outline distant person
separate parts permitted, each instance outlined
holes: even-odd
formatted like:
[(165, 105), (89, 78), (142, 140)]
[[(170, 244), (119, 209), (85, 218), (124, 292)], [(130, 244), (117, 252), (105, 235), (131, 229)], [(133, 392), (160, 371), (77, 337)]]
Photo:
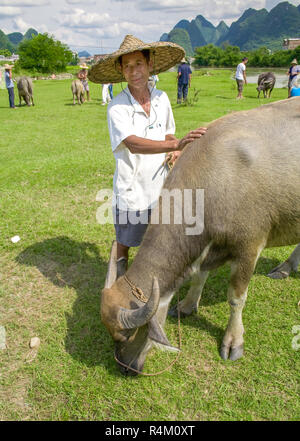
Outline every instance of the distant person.
[(12, 70), (13, 66), (11, 65), (6, 64), (4, 65), (5, 73), (5, 79), (6, 87), (8, 92), (9, 98), (9, 102), (10, 108), (16, 109), (14, 101), (14, 83), (12, 77)]
[(113, 84), (110, 83), (108, 88), (109, 90), (109, 94), (112, 101), (113, 98)]
[(88, 81), (87, 77), (89, 68), (86, 63), (83, 63), (80, 67), (81, 70), (79, 71), (77, 75), (78, 79), (82, 82), (84, 89), (85, 93), (86, 91), (87, 100), (90, 101), (90, 97)]
[(178, 82), (178, 86), (177, 103), (180, 104), (182, 103), (182, 97), (184, 102), (186, 101), (188, 94), (188, 90), (191, 85), (191, 78), (192, 72), (190, 66), (187, 62), (185, 58), (181, 59), (181, 63), (178, 68), (178, 74), (177, 78)]
[(238, 95), (237, 94), (237, 99), (242, 99), (244, 98), (242, 94), (243, 92), (244, 83), (245, 84), (247, 84), (246, 71), (246, 64), (248, 63), (248, 59), (249, 58), (245, 57), (241, 60), (243, 61), (237, 66), (235, 77), (237, 85)]
[(298, 80), (298, 75), (300, 72), (300, 67), (298, 64), (297, 59), (293, 59), (291, 62), (291, 65), (287, 73), (288, 76), (289, 74), (288, 87), (288, 98), (292, 97), (291, 96), (291, 92), (293, 88), (294, 87), (298, 87), (297, 78)]
[(109, 89), (110, 83), (106, 84), (102, 84), (102, 105), (104, 105), (109, 104), (109, 103), (111, 100), (110, 92)]

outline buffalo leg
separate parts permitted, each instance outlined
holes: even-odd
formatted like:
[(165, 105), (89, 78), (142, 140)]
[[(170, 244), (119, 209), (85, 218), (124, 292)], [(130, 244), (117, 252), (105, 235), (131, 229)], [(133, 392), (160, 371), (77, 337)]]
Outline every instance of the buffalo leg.
[(246, 259), (244, 257), (233, 263), (231, 267), (231, 275), (230, 284), (227, 295), (229, 306), (230, 304), (230, 316), (229, 320), (222, 343), (220, 353), (221, 357), (225, 360), (229, 359), (234, 361), (242, 357), (243, 353), (243, 345), (244, 341), (243, 339), (244, 329), (242, 321), (242, 313), (247, 297), (248, 286), (255, 267), (256, 262), (259, 256), (260, 252), (256, 256)]
[(291, 271), (295, 271), (296, 272), (300, 262), (300, 244), (298, 244), (294, 251), (292, 253), (287, 260), (279, 265), (273, 269), (272, 269), (268, 275), (268, 277), (275, 279), (281, 279), (286, 278), (290, 275)]
[[(199, 271), (192, 276), (190, 288), (186, 296), (183, 300), (179, 302), (180, 315), (184, 317), (190, 315), (198, 310), (199, 303), (203, 289), (209, 273), (208, 271)], [(170, 309), (169, 314), (171, 316), (177, 317), (178, 314), (177, 305)]]

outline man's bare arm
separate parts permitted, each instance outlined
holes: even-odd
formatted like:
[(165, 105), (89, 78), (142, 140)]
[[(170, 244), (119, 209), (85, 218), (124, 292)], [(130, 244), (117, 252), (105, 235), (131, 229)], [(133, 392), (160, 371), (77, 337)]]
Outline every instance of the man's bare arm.
[(186, 145), (205, 134), (207, 129), (202, 127), (191, 131), (184, 137), (178, 140), (174, 135), (167, 135), (165, 141), (156, 141), (139, 137), (135, 135), (131, 135), (124, 139), (124, 143), (131, 153), (138, 154), (148, 154), (165, 153), (172, 152), (176, 150), (182, 150)]

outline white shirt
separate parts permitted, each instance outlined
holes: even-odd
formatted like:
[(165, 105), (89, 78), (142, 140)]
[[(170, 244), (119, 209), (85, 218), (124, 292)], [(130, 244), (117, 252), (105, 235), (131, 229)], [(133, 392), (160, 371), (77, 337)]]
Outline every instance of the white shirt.
[(167, 173), (166, 167), (162, 165), (165, 158), (165, 153), (153, 154), (132, 154), (123, 141), (129, 136), (134, 135), (148, 139), (162, 141), (169, 134), (175, 134), (175, 124), (172, 109), (168, 97), (165, 92), (155, 89), (151, 90), (151, 108), (149, 117), (138, 102), (134, 98), (127, 87), (110, 102), (107, 112), (108, 116), (108, 125), (112, 149), (116, 162), (116, 168), (113, 183), (113, 188), (117, 201), (118, 207), (123, 210), (145, 210), (157, 201)]
[(237, 66), (235, 77), (235, 78), (240, 80), (244, 80), (244, 76), (243, 74), (246, 69), (246, 65), (242, 62)]

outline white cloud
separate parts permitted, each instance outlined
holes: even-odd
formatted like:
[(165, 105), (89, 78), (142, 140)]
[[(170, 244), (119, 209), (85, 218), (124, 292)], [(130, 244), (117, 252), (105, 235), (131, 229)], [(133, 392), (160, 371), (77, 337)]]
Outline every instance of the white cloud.
[(22, 33), (26, 32), (31, 26), (25, 22), (22, 18), (17, 18), (13, 20), (14, 24), (14, 28), (18, 31)]
[(3, 6), (9, 6), (28, 7), (33, 7), (44, 6), (49, 4), (49, 0), (0, 0), (0, 7)]
[(4, 18), (13, 17), (17, 15), (21, 14), (21, 9), (16, 7), (12, 7), (0, 6), (0, 18)]
[(72, 28), (96, 28), (100, 26), (106, 25), (111, 19), (108, 13), (99, 14), (97, 13), (88, 13), (81, 9), (74, 9), (71, 13), (65, 9), (63, 12), (63, 17), (59, 19), (60, 25)]
[(74, 5), (83, 5), (84, 2), (84, 5), (95, 5), (96, 3), (96, 1), (94, 0), (83, 0), (85, 1), (79, 0), (65, 0), (67, 4)]

